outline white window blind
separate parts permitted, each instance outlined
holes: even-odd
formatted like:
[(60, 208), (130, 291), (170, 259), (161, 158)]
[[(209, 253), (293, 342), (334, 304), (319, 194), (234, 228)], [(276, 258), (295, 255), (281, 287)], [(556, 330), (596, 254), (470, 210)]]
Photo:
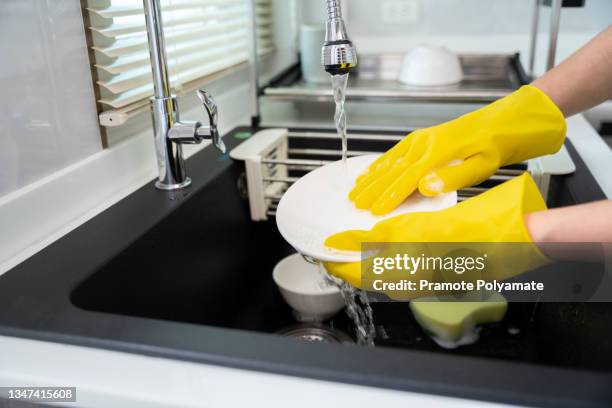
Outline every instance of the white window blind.
[[(161, 0), (167, 54), (171, 85), (174, 93), (179, 94), (195, 81), (200, 81), (248, 61), (250, 28), (249, 0)], [(86, 6), (89, 19), (99, 94), (99, 102), (105, 110), (130, 112), (147, 105), (147, 100), (153, 93), (153, 88), (142, 0), (88, 0)], [(274, 51), (272, 0), (256, 0), (258, 51), (259, 55)]]

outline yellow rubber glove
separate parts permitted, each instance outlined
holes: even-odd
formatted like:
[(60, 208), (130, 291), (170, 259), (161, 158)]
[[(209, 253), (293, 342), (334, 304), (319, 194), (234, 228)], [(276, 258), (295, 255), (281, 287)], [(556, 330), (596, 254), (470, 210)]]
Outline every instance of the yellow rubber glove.
[(566, 127), (563, 115), (557, 107), (541, 90), (529, 85), (521, 87), (518, 91), (487, 106), (441, 125), (415, 131), (371, 164), (366, 173), (359, 177), (349, 197), (361, 209), (370, 209), (372, 213), (379, 215), (387, 214), (394, 209), (418, 188), (423, 195), (433, 196), (483, 182), (500, 167), (558, 151), (564, 142)]
[[(499, 262), (494, 265), (493, 275), (487, 276), (500, 280), (505, 279), (550, 262), (533, 243), (524, 222), (523, 216), (528, 213), (545, 210), (546, 205), (535, 183), (527, 172), (521, 176), (517, 177), (445, 210), (435, 212), (409, 213), (381, 221), (368, 231), (357, 230), (341, 232), (328, 237), (325, 243), (328, 247), (341, 250), (360, 251), (362, 242), (378, 243), (395, 242), (405, 243), (412, 242), (417, 243), (440, 242), (445, 243), (456, 242), (487, 243), (491, 242), (510, 243), (531, 243), (531, 245), (519, 245), (520, 254), (505, 262)], [(328, 263), (324, 265), (328, 272), (361, 289), (361, 262), (354, 263)], [(405, 279), (436, 279), (432, 276), (405, 275)], [(415, 293), (414, 295), (424, 296), (432, 293)]]

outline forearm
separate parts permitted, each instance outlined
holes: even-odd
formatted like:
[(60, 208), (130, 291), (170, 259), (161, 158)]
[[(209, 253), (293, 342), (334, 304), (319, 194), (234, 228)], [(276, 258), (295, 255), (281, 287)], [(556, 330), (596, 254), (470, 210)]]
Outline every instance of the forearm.
[(533, 241), (546, 243), (555, 242), (561, 243), (574, 242), (612, 242), (612, 200), (606, 200), (591, 203), (560, 208), (528, 214), (525, 217), (525, 223)]
[(586, 204), (549, 210), (527, 214), (524, 218), (525, 224), (532, 239), (549, 258), (556, 260), (599, 260), (600, 252), (598, 247), (591, 245), (553, 245), (567, 243), (612, 243), (612, 200), (606, 200)]
[(567, 117), (583, 111), (612, 98), (612, 26), (610, 26), (586, 45), (556, 67), (532, 83), (532, 85), (540, 89), (550, 97), (563, 113)]

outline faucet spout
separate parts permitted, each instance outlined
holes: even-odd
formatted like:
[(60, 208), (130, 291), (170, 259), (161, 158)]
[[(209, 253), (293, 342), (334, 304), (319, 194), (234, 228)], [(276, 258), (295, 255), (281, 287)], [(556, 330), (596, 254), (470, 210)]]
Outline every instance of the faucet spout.
[(347, 74), (357, 66), (357, 52), (352, 42), (349, 38), (345, 23), (342, 16), (342, 10), (340, 0), (326, 0), (327, 8), (326, 36), (322, 51), (322, 63), (325, 70), (332, 75), (340, 75)]
[(143, 0), (154, 88), (154, 96), (150, 98), (151, 110), (158, 168), (158, 179), (155, 185), (160, 190), (175, 190), (189, 186), (192, 182), (186, 174), (182, 148), (182, 144), (197, 144), (206, 139), (211, 139), (216, 147), (224, 153), (225, 147), (217, 129), (218, 115), (218, 108), (212, 97), (203, 91), (197, 91), (197, 95), (203, 102), (210, 121), (209, 126), (204, 126), (197, 122), (180, 122), (177, 98), (171, 94), (171, 89), (168, 71), (161, 9), (159, 0)]

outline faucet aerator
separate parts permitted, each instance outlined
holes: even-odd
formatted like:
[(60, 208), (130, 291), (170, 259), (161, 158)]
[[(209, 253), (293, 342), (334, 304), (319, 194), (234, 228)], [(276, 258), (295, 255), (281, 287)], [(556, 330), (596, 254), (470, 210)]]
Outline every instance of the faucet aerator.
[(326, 36), (322, 51), (322, 63), (324, 70), (332, 75), (342, 75), (350, 73), (358, 64), (357, 52), (352, 42), (350, 41), (342, 15), (342, 11), (338, 0), (327, 0), (327, 7), (328, 17), (326, 25)]
[(350, 73), (357, 65), (357, 54), (353, 44), (349, 41), (338, 41), (340, 42), (330, 43), (326, 42), (323, 47), (322, 61), (325, 71), (333, 75), (342, 75)]

